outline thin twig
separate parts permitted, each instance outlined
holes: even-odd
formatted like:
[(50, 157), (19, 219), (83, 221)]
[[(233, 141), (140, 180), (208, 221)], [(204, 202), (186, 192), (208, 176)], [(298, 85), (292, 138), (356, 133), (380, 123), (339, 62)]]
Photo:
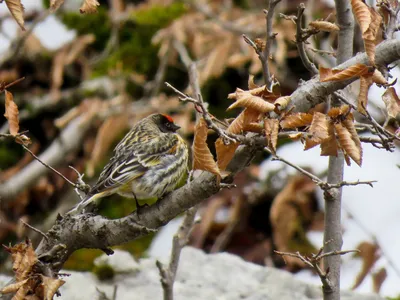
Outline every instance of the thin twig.
[(250, 26), (244, 27), (233, 22), (229, 22), (221, 18), (217, 15), (213, 13), (209, 6), (207, 6), (205, 2), (202, 2), (194, 0), (192, 1), (188, 1), (194, 8), (200, 12), (213, 21), (222, 28), (233, 33), (238, 34), (242, 34), (244, 33), (252, 36), (261, 34), (261, 32), (256, 29), (252, 29), (248, 27)]
[(297, 165), (273, 153), (266, 147), (263, 149), (272, 155), (272, 160), (277, 160), (282, 162), (290, 166), (308, 177), (315, 183), (323, 190), (328, 191), (332, 189), (336, 189), (340, 188), (344, 186), (353, 186), (360, 185), (364, 184), (373, 187), (373, 183), (378, 182), (374, 180), (366, 181), (358, 181), (354, 182), (342, 181), (338, 183), (334, 184), (329, 183), (322, 180), (320, 178)]
[(271, 89), (273, 81), (273, 79), (271, 76), (268, 63), (269, 58), (271, 49), (272, 47), (272, 42), (275, 38), (276, 34), (275, 35), (272, 31), (272, 26), (274, 13), (276, 5), (282, 0), (269, 0), (268, 10), (264, 10), (264, 12), (266, 20), (266, 44), (263, 52), (263, 56), (259, 56), (261, 60), (263, 66), (263, 70), (264, 80), (266, 85), (268, 89)]
[(75, 184), (58, 171), (52, 167), (45, 163), (36, 156), (30, 149), (23, 145), (22, 146), (23, 148), (31, 154), (31, 156), (43, 165), (49, 169), (54, 172), (66, 181), (75, 188), (78, 186)]
[[(397, 139), (400, 140), (400, 138), (391, 133), (379, 124), (371, 115), (366, 108), (364, 108), (365, 112), (364, 116), (370, 121), (375, 130), (375, 134), (377, 134), (381, 141), (382, 146), (387, 150), (389, 151), (393, 151), (393, 139)], [(348, 105), (353, 109), (357, 111), (357, 107), (354, 105), (349, 101), (339, 92), (334, 92), (334, 96), (342, 102)]]
[(231, 142), (236, 143), (241, 141), (239, 137), (239, 136), (227, 133), (213, 122), (212, 119), (211, 115), (209, 114), (204, 102), (203, 102), (201, 97), (200, 96), (200, 101), (183, 93), (167, 82), (165, 82), (166, 86), (170, 88), (180, 96), (179, 99), (184, 102), (190, 102), (196, 105), (200, 106), (202, 112), (203, 118), (204, 118), (206, 122), (208, 127), (213, 130), (222, 138), (229, 142)]
[(309, 59), (305, 49), (303, 34), (302, 23), (305, 7), (304, 3), (301, 3), (298, 8), (298, 11), (296, 21), (296, 43), (300, 57), (304, 65), (311, 74), (314, 75), (318, 74), (318, 70), (315, 66)]
[(27, 223), (21, 218), (20, 221), (22, 223), (27, 227), (43, 236), (47, 241), (49, 239), (47, 235), (45, 233), (38, 229), (34, 227)]
[(282, 256), (288, 256), (298, 258), (308, 266), (313, 269), (315, 269), (321, 280), (324, 288), (330, 290), (334, 288), (331, 282), (328, 277), (329, 270), (323, 271), (320, 266), (320, 261), (326, 257), (340, 255), (344, 255), (349, 253), (360, 252), (359, 250), (349, 250), (337, 251), (323, 252), (324, 246), (320, 248), (317, 254), (313, 254), (309, 257), (303, 255), (298, 252), (294, 253), (290, 252), (274, 251), (276, 253)]

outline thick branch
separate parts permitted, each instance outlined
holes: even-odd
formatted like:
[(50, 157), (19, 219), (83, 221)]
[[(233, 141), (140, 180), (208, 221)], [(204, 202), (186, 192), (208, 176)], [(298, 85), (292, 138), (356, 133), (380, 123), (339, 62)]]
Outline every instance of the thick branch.
[[(291, 96), (291, 105), (295, 112), (305, 112), (316, 105), (326, 101), (326, 97), (335, 91), (345, 88), (349, 84), (358, 79), (358, 78), (337, 82), (319, 82), (319, 78), (316, 77), (302, 84)], [(400, 58), (400, 40), (389, 40), (391, 41), (386, 41), (380, 44), (376, 47), (376, 65), (387, 65)], [(362, 53), (337, 66), (338, 69), (344, 69), (352, 65), (359, 63), (368, 64), (368, 58), (366, 54)]]

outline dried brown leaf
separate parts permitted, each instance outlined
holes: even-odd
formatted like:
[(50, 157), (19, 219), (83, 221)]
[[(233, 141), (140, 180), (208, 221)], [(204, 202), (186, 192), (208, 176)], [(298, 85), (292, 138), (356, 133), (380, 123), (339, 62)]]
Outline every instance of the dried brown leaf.
[(400, 113), (400, 100), (397, 94), (395, 89), (393, 87), (389, 87), (382, 96), (382, 98), (386, 106), (387, 111), (390, 118), (396, 119), (397, 117)]
[(375, 69), (373, 75), (372, 74), (372, 79), (374, 83), (383, 85), (387, 85), (388, 83), (386, 79), (383, 75), (379, 70)]
[(52, 278), (45, 276), (41, 275), (42, 280), (43, 292), (44, 296), (44, 300), (49, 300), (53, 299), (54, 296), (57, 291), (65, 282), (64, 280)]
[(24, 8), (21, 2), (21, 0), (5, 0), (7, 6), (9, 10), (13, 17), (16, 21), (22, 30), (25, 30), (24, 25)]
[(327, 115), (333, 119), (335, 119), (340, 116), (346, 115), (350, 111), (350, 107), (347, 105), (343, 105), (339, 107), (334, 107), (328, 111)]
[(235, 120), (228, 126), (227, 131), (228, 132), (234, 134), (239, 134), (243, 132), (246, 124), (250, 124), (258, 121), (260, 114), (258, 111), (252, 109), (246, 108), (248, 109), (243, 110)]
[(356, 162), (360, 167), (362, 163), (362, 150), (361, 143), (359, 139), (358, 135), (355, 129), (354, 123), (351, 115), (350, 115), (341, 123), (334, 124), (334, 125), (341, 148), (345, 151), (345, 154), (349, 155), (352, 160)]
[(383, 266), (379, 271), (372, 274), (373, 288), (373, 292), (377, 294), (379, 294), (383, 283), (387, 277), (387, 272), (385, 268)]
[(12, 93), (6, 90), (5, 93), (5, 112), (4, 116), (7, 118), (9, 125), (10, 134), (14, 136), (18, 135), (19, 127), (19, 119), (18, 117), (19, 113), (18, 108), (13, 99), (13, 97)]
[(33, 266), (37, 263), (38, 260), (35, 252), (33, 248), (32, 249), (32, 245), (28, 240), (28, 243), (22, 243), (18, 244), (13, 247), (9, 248), (12, 256), (13, 262), (13, 270), (15, 273), (15, 277), (17, 282), (27, 279), (28, 276), (31, 271)]
[(28, 300), (29, 298), (27, 296), (30, 291), (33, 290), (31, 286), (32, 284), (32, 280), (27, 280), (27, 282), (19, 288), (15, 295), (13, 296), (12, 300)]
[(25, 280), (10, 284), (10, 285), (3, 287), (0, 291), (0, 293), (4, 294), (13, 293), (17, 292), (28, 280), (29, 279), (25, 279)]
[(290, 133), (288, 137), (293, 140), (298, 140), (302, 138), (303, 134), (302, 132), (298, 132), (298, 133), (291, 134)]
[(254, 79), (254, 75), (249, 75), (248, 84), (249, 91), (250, 90), (260, 87), (256, 84), (255, 85)]
[(262, 125), (258, 123), (254, 122), (252, 123), (247, 123), (243, 125), (243, 132), (250, 132), (261, 133), (263, 129)]
[(50, 0), (50, 8), (51, 12), (55, 12), (64, 2), (64, 0)]
[(210, 172), (221, 178), (221, 175), (218, 166), (214, 160), (213, 156), (208, 147), (207, 142), (207, 137), (208, 129), (206, 121), (202, 117), (198, 123), (195, 127), (194, 139), (193, 144), (193, 170), (202, 170)]
[(375, 66), (375, 51), (379, 29), (382, 22), (382, 18), (380, 14), (373, 8), (369, 7), (369, 9), (371, 16), (371, 22), (369, 27), (367, 31), (362, 35), (363, 37), (365, 50), (369, 58), (370, 63)]
[(320, 72), (320, 81), (322, 82), (335, 81), (340, 81), (349, 79), (354, 77), (358, 77), (367, 74), (369, 71), (370, 66), (369, 68), (367, 65), (361, 64), (355, 64), (343, 70), (338, 70), (332, 69), (332, 74), (331, 76), (327, 70), (327, 69), (322, 68), (324, 70), (322, 74)]
[(366, 113), (365, 109), (367, 108), (368, 100), (368, 93), (369, 89), (373, 82), (372, 75), (365, 75), (360, 77), (360, 91), (358, 97), (358, 103), (357, 110), (362, 114), (366, 115)]
[(289, 96), (281, 96), (283, 97), (279, 97), (274, 103), (275, 106), (278, 111), (285, 109), (290, 102), (291, 101), (291, 97)]
[(236, 150), (239, 146), (239, 143), (231, 143), (227, 145), (225, 145), (222, 139), (218, 138), (215, 143), (215, 145), (217, 156), (217, 163), (220, 170), (225, 170), (229, 163), (232, 159), (234, 155)]
[(362, 268), (357, 276), (355, 280), (355, 282), (352, 287), (352, 289), (356, 289), (363, 281), (367, 275), (371, 270), (376, 261), (380, 258), (378, 253), (379, 247), (375, 244), (373, 244), (369, 242), (361, 242), (357, 247), (357, 249), (361, 251), (358, 255), (362, 258), (363, 263)]
[(295, 113), (293, 114), (287, 115), (280, 123), (281, 128), (286, 129), (290, 129), (307, 126), (311, 124), (312, 123), (313, 115), (308, 113)]
[(371, 22), (371, 13), (370, 15), (369, 7), (361, 0), (351, 0), (351, 4), (353, 12), (360, 27), (362, 35), (363, 34), (368, 30)]
[(333, 124), (329, 123), (328, 128), (328, 138), (321, 143), (321, 156), (337, 156), (338, 154), (338, 147), (334, 128)]
[(306, 138), (305, 149), (306, 150), (307, 150), (321, 143), (325, 140), (329, 138), (328, 128), (329, 126), (329, 122), (326, 115), (318, 112), (314, 112), (313, 119), (310, 127), (308, 131), (310, 135), (310, 137)]
[(267, 146), (273, 154), (276, 154), (276, 149), (278, 137), (279, 125), (279, 120), (275, 119), (268, 119), (268, 118), (264, 120), (265, 131), (265, 135), (267, 140)]
[[(243, 111), (239, 115), (229, 126), (227, 129), (227, 132), (235, 134), (240, 134), (245, 130), (245, 126), (252, 123), (257, 122), (260, 115), (261, 114), (257, 111), (248, 108)], [(235, 152), (239, 145), (239, 143), (232, 143), (225, 145), (222, 139), (218, 138), (215, 144), (216, 149), (217, 159), (218, 166), (220, 170), (225, 170), (225, 169), (233, 157)]]
[(258, 96), (252, 95), (250, 91), (243, 91), (241, 90), (236, 92), (236, 99), (238, 100), (228, 107), (228, 110), (239, 107), (244, 107), (252, 109), (258, 111), (262, 113), (265, 113), (273, 111), (275, 109), (275, 105), (272, 104), (266, 101), (262, 98)]
[(309, 23), (309, 25), (321, 31), (330, 32), (335, 32), (340, 30), (338, 26), (335, 24), (330, 22), (324, 21), (313, 21)]
[(84, 0), (84, 1), (80, 9), (80, 13), (84, 14), (88, 13), (89, 14), (93, 13), (97, 13), (97, 7), (100, 5), (98, 1), (96, 0)]

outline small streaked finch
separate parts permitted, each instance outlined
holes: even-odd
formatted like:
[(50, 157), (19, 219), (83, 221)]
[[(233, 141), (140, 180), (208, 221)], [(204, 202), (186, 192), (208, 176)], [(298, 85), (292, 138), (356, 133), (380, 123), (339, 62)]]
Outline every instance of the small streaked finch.
[(115, 148), (113, 156), (103, 170), (97, 182), (90, 190), (84, 199), (78, 205), (68, 212), (69, 214), (80, 211), (95, 200), (117, 193), (126, 197), (134, 198), (138, 209), (139, 207), (138, 200), (151, 198), (155, 197), (160, 198), (166, 194), (174, 190), (184, 177), (187, 171), (187, 167), (189, 154), (187, 144), (176, 132), (180, 127), (176, 125), (170, 116), (162, 114), (153, 114), (138, 122)]

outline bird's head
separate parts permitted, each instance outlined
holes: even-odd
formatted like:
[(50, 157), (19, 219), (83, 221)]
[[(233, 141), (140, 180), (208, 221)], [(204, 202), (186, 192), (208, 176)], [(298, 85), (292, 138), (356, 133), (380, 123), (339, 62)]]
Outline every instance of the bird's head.
[(158, 127), (162, 132), (167, 133), (169, 132), (172, 133), (176, 132), (177, 130), (181, 128), (181, 127), (175, 124), (173, 120), (169, 115), (163, 114), (154, 114), (149, 117), (149, 118), (153, 119), (152, 120)]

